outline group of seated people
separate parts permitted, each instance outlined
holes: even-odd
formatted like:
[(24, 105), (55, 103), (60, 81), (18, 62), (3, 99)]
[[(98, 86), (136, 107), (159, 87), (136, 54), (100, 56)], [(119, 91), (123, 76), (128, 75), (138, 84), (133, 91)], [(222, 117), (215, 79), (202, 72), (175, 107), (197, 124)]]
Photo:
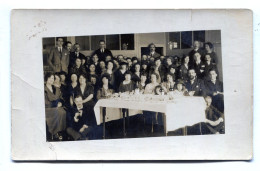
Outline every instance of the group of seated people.
[[(126, 57), (122, 55), (112, 56), (112, 53), (100, 58), (99, 54), (95, 53), (90, 57), (86, 57), (82, 53), (78, 52), (80, 48), (80, 44), (75, 44), (75, 52), (71, 52), (70, 61), (68, 67), (68, 72), (63, 71), (59, 72), (47, 72), (45, 75), (45, 101), (47, 130), (51, 135), (51, 139), (63, 140), (61, 132), (65, 132), (75, 140), (86, 139), (95, 133), (94, 129), (98, 129), (95, 116), (94, 109), (95, 103), (100, 99), (109, 97), (114, 93), (126, 93), (138, 90), (142, 94), (168, 94), (173, 93), (180, 96), (200, 96), (204, 97), (208, 105), (206, 115), (208, 127), (211, 133), (219, 133), (223, 132), (223, 126), (218, 127), (220, 122), (223, 122), (224, 102), (222, 82), (218, 80), (217, 59), (213, 52), (207, 54), (207, 49), (212, 49), (213, 45), (209, 42), (205, 43), (205, 49), (196, 48), (196, 43), (194, 42), (194, 50), (181, 58), (181, 64), (172, 57), (161, 56), (157, 55), (143, 54), (140, 59), (136, 57)], [(154, 49), (156, 45), (152, 44), (148, 46)], [(148, 112), (146, 112), (148, 116), (152, 114)]]

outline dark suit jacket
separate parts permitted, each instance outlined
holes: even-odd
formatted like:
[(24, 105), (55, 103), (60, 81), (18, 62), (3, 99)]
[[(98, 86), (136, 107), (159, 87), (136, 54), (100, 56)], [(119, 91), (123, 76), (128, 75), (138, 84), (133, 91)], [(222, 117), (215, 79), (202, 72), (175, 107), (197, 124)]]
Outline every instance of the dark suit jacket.
[(185, 81), (188, 80), (188, 69), (190, 68), (186, 68), (184, 64), (180, 66), (178, 72), (178, 79), (181, 79)]
[(75, 64), (75, 60), (78, 56), (80, 59), (81, 59), (85, 57), (85, 55), (83, 55), (83, 54), (79, 52), (79, 55), (77, 56), (75, 52), (71, 52), (70, 55), (70, 59), (69, 66), (71, 67)]
[(201, 79), (197, 79), (197, 78), (195, 79), (193, 84), (191, 84), (190, 80), (188, 80), (185, 82), (185, 86), (188, 91), (195, 91), (194, 96), (203, 96), (205, 94), (204, 91), (205, 90), (204, 83)]
[(97, 54), (98, 58), (99, 56), (99, 61), (103, 60), (104, 61), (105, 61), (105, 57), (109, 55), (109, 56), (113, 57), (113, 56), (110, 50), (106, 49), (105, 49), (103, 53), (102, 53), (100, 49), (98, 49), (93, 53), (94, 54), (92, 55)]
[(205, 63), (201, 61), (199, 64), (196, 64), (194, 61), (193, 67), (195, 70), (196, 74), (199, 79), (204, 79), (205, 73), (205, 67), (206, 67)]
[(201, 60), (204, 61), (203, 56), (204, 58), (204, 50), (200, 48), (196, 51), (194, 49), (189, 52), (189, 58), (190, 60), (189, 61), (190, 65), (193, 65), (194, 61), (195, 63), (193, 55), (197, 52), (199, 52), (201, 56)]
[(62, 48), (62, 52), (61, 54), (58, 50), (58, 47), (53, 47), (55, 48), (51, 49), (50, 54), (47, 61), (50, 67), (52, 68), (54, 72), (59, 72), (63, 71), (67, 73), (68, 73), (69, 57), (69, 52), (64, 48)]
[(205, 63), (205, 71), (204, 76), (205, 74), (205, 79), (207, 80), (211, 79), (209, 77), (209, 71), (213, 69), (216, 70), (217, 74), (218, 73), (216, 65), (211, 62), (209, 65), (206, 61)]
[(213, 93), (219, 91), (219, 92), (223, 92), (223, 86), (222, 82), (221, 82), (218, 80), (217, 79), (215, 84), (212, 84), (214, 83), (210, 80), (206, 80), (208, 81), (205, 81), (204, 86), (205, 84), (205, 91), (207, 95), (212, 96), (213, 96)]
[(150, 51), (147, 55), (149, 55), (155, 58), (162, 56), (158, 53), (156, 52), (155, 51), (153, 55), (152, 56)]

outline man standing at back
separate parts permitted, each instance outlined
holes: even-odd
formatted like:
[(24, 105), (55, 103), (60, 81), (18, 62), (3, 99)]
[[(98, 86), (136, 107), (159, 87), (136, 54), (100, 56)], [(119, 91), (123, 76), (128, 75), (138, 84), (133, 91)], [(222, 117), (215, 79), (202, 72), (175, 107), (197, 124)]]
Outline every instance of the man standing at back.
[(150, 50), (149, 54), (146, 54), (152, 57), (157, 58), (161, 56), (160, 54), (155, 51), (156, 47), (154, 43), (150, 43), (152, 44), (149, 44), (149, 50)]
[(63, 71), (67, 73), (68, 73), (69, 57), (69, 53), (67, 49), (63, 48), (63, 38), (59, 37), (56, 40), (56, 48), (55, 46), (52, 50), (51, 48), (50, 54), (47, 61), (49, 65), (52, 69), (55, 72), (59, 72)]
[(105, 61), (106, 56), (110, 56), (113, 57), (113, 56), (110, 50), (106, 49), (106, 45), (104, 40), (100, 40), (99, 42), (99, 46), (100, 48), (96, 50), (93, 54), (94, 56), (96, 53), (97, 57), (98, 55), (99, 61)]

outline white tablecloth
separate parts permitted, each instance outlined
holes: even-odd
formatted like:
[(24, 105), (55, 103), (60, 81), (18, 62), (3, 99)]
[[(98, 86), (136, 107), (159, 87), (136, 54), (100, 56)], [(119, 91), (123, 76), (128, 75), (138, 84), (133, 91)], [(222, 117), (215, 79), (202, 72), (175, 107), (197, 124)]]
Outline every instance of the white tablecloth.
[[(106, 122), (109, 120), (116, 120), (122, 118), (122, 116), (119, 112), (119, 109), (124, 108), (135, 110), (144, 110), (164, 113), (166, 117), (166, 132), (172, 131), (185, 126), (190, 126), (200, 122), (205, 122), (205, 113), (206, 105), (205, 101), (203, 97), (188, 97), (184, 96), (184, 97), (177, 98), (172, 101), (134, 101), (118, 99), (102, 99), (97, 102), (94, 108), (97, 124), (100, 125), (103, 121), (103, 117), (100, 111), (101, 107), (106, 107), (107, 109), (106, 113), (109, 119), (106, 118)], [(139, 112), (131, 112), (134, 113), (141, 113)]]

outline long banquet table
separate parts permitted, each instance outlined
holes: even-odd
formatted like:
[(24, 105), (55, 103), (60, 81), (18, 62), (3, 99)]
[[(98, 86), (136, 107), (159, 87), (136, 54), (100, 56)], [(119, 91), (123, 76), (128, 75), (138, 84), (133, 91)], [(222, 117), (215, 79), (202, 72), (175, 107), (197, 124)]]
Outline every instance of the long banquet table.
[[(164, 129), (167, 136), (168, 131), (173, 131), (179, 128), (196, 124), (196, 123), (205, 122), (205, 113), (206, 105), (205, 101), (203, 97), (186, 96), (175, 98), (170, 101), (168, 100), (164, 101), (164, 100), (160, 101), (148, 100), (138, 100), (118, 98), (100, 99), (96, 104), (94, 108), (97, 124), (99, 125), (103, 122), (103, 134), (104, 132), (103, 138), (105, 138), (105, 124), (108, 120), (106, 118), (110, 118), (109, 120), (117, 120), (123, 118), (125, 122), (125, 113), (128, 113), (128, 109), (133, 110), (143, 110), (148, 111), (159, 112), (164, 113)], [(108, 110), (112, 108), (120, 110), (123, 109), (123, 115), (117, 115), (113, 117), (115, 110)], [(125, 123), (124, 124), (124, 130), (125, 128)], [(110, 115), (111, 117), (106, 117)]]

